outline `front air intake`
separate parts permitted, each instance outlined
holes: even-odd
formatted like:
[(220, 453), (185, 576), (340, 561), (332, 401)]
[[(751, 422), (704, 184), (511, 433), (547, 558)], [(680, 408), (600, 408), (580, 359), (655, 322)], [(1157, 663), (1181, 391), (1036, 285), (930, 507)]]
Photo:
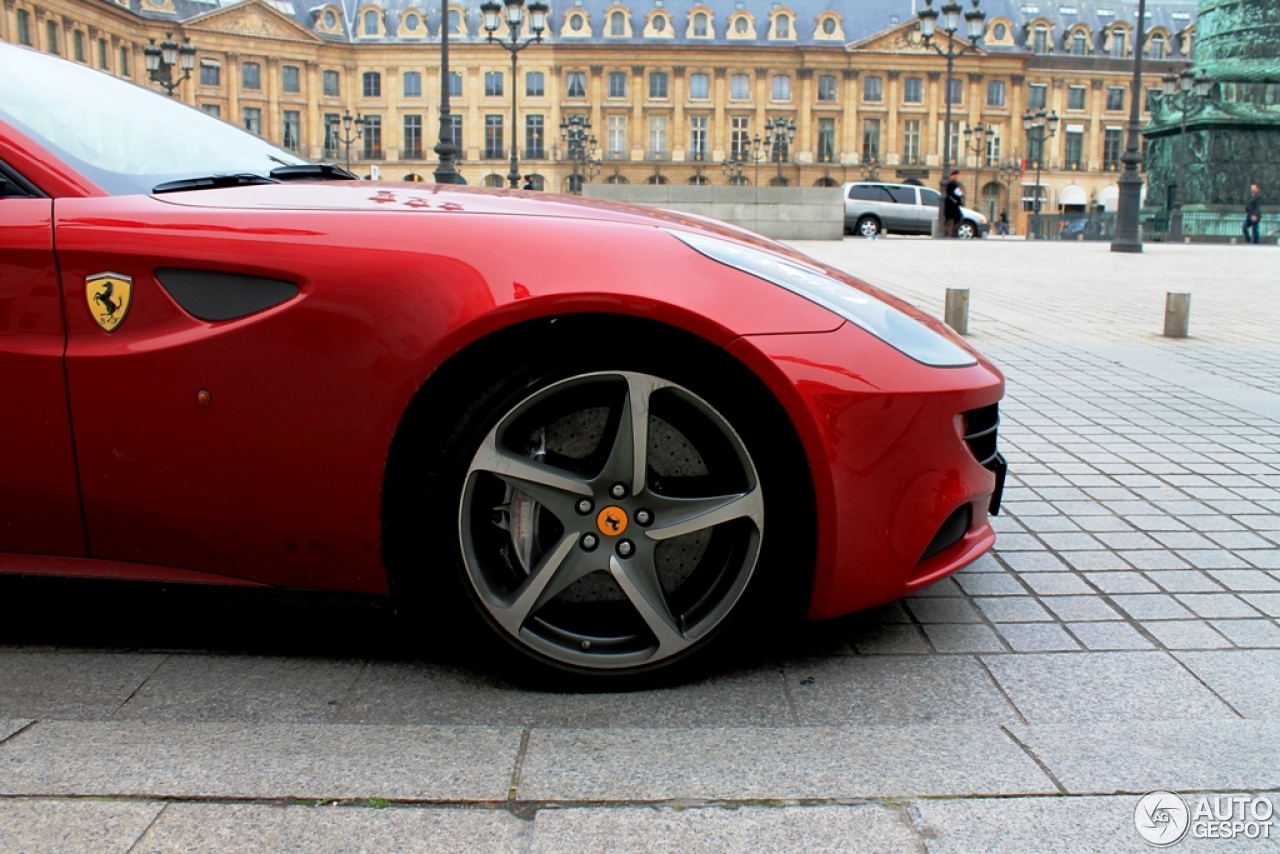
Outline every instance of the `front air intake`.
[(968, 531), (971, 520), (971, 508), (966, 504), (954, 511), (944, 522), (926, 549), (920, 560), (925, 560), (943, 551), (961, 540)]
[(292, 299), (299, 293), (299, 287), (288, 281), (220, 271), (174, 268), (156, 269), (156, 277), (164, 289), (184, 311), (200, 320), (211, 322), (234, 320), (261, 312)]

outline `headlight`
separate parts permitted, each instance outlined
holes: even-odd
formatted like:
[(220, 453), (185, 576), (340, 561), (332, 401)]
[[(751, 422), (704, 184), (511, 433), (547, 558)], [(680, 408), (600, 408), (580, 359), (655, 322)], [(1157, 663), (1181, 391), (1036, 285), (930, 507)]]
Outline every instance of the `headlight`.
[(984, 214), (977, 214), (977, 219), (980, 224), (987, 224), (987, 219)]
[(863, 329), (918, 362), (935, 367), (962, 367), (976, 364), (976, 360), (971, 354), (899, 310), (830, 277), (821, 272), (776, 255), (736, 243), (695, 233), (669, 231), (672, 235), (709, 258), (782, 287), (832, 312)]

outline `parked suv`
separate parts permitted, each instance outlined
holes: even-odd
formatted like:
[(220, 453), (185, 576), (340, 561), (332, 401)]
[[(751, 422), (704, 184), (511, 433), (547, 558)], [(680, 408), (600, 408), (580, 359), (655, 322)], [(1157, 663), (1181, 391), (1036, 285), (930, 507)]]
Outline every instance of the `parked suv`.
[[(876, 182), (854, 182), (843, 184), (845, 232), (871, 238), (883, 231), (914, 234), (929, 234), (938, 215), (939, 191), (913, 185)], [(956, 235), (964, 239), (987, 236), (990, 226), (985, 216), (974, 210), (962, 207), (962, 219)]]

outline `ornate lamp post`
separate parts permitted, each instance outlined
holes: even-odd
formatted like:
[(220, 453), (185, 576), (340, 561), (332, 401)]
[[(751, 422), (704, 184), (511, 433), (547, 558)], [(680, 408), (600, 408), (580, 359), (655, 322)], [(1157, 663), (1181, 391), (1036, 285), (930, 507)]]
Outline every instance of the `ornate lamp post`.
[[(365, 120), (360, 114), (353, 118), (350, 113), (344, 111), (341, 121), (342, 133), (338, 133), (339, 121), (336, 117), (331, 120), (329, 126), (332, 136), (336, 141), (345, 145), (345, 159), (346, 169), (350, 172), (351, 164), (351, 145), (362, 137)], [(354, 124), (355, 132), (351, 132)]]
[[(980, 124), (972, 127), (966, 127), (964, 131), (964, 146), (966, 150), (974, 153), (976, 157), (974, 192), (973, 202), (976, 209), (981, 209), (981, 183), (980, 178), (987, 142), (987, 133), (994, 133), (994, 129)], [(989, 217), (994, 220), (996, 216)]]
[(876, 181), (880, 180), (878, 159), (874, 157), (864, 159), (861, 165), (861, 176), (863, 181)]
[(1170, 241), (1181, 241), (1183, 218), (1183, 174), (1185, 163), (1186, 139), (1186, 121), (1188, 113), (1197, 110), (1208, 97), (1212, 82), (1203, 69), (1194, 74), (1190, 68), (1184, 68), (1179, 75), (1167, 74), (1163, 78), (1164, 103), (1181, 114), (1181, 126), (1174, 198), (1172, 208), (1169, 235)]
[(494, 37), (503, 20), (504, 6), (493, 0), (488, 0), (480, 6), (488, 42), (498, 45), (511, 53), (511, 152), (508, 179), (510, 188), (517, 188), (521, 180), (518, 164), (517, 127), (517, 87), (516, 82), (518, 53), (530, 45), (542, 42), (542, 33), (546, 26), (549, 6), (541, 0), (533, 0), (528, 4), (530, 37), (521, 41), (520, 32), (524, 22), (525, 0), (505, 0), (505, 21), (509, 32), (506, 38)]
[(597, 156), (597, 140), (590, 132), (591, 125), (584, 116), (570, 116), (560, 124), (561, 134), (566, 146), (566, 155), (572, 166), (569, 189), (572, 194), (581, 194), (583, 183), (598, 174), (601, 164)]
[(957, 50), (954, 41), (955, 34), (959, 27), (962, 8), (956, 0), (949, 0), (941, 7), (942, 27), (947, 36), (947, 45), (945, 50), (932, 42), (938, 22), (939, 11), (932, 8), (932, 0), (925, 0), (925, 7), (917, 13), (921, 34), (925, 44), (946, 60), (944, 143), (943, 169), (940, 184), (942, 195), (939, 204), (935, 237), (945, 237), (945, 190), (951, 168), (952, 159), (951, 144), (951, 118), (953, 67), (955, 59), (975, 50), (985, 33), (985, 13), (979, 9), (979, 0), (972, 0), (972, 8), (964, 13), (967, 31), (968, 41)]
[(433, 149), (439, 157), (439, 163), (433, 174), (437, 183), (446, 184), (457, 184), (459, 176), (456, 170), (456, 161), (457, 149), (453, 142), (453, 127), (450, 106), (450, 77), (448, 56), (449, 32), (451, 25), (448, 0), (442, 0), (442, 6), (440, 30), (441, 38), (441, 95), (439, 140)]
[(783, 163), (789, 162), (790, 157), (791, 145), (794, 140), (796, 129), (794, 122), (786, 118), (778, 117), (766, 122), (764, 127), (765, 133), (764, 141), (768, 146), (768, 155), (777, 165), (777, 177), (776, 184), (780, 186), (784, 180), (782, 170)]
[[(174, 97), (174, 92), (182, 82), (190, 78), (195, 62), (196, 49), (191, 43), (189, 38), (184, 38), (182, 46), (172, 39), (172, 33), (166, 33), (166, 38), (157, 46), (154, 38), (149, 39), (149, 44), (143, 49), (145, 66), (150, 80), (164, 88), (170, 97)], [(183, 73), (181, 77), (173, 80), (173, 71), (174, 67), (180, 67)]]
[(1136, 21), (1136, 38), (1134, 52), (1134, 65), (1130, 97), (1130, 113), (1127, 131), (1126, 149), (1121, 159), (1125, 169), (1118, 181), (1119, 189), (1116, 229), (1111, 245), (1112, 252), (1142, 253), (1142, 246), (1139, 233), (1139, 216), (1143, 180), (1138, 171), (1143, 159), (1140, 149), (1140, 111), (1143, 92), (1141, 76), (1142, 50), (1145, 40), (1145, 18), (1146, 0), (1139, 0)]
[(1023, 127), (1026, 133), (1029, 147), (1035, 142), (1038, 156), (1035, 160), (1036, 173), (1034, 210), (1032, 220), (1032, 231), (1035, 231), (1041, 209), (1041, 201), (1042, 197), (1040, 179), (1044, 153), (1044, 143), (1055, 135), (1060, 119), (1056, 112), (1048, 113), (1042, 108), (1033, 113), (1029, 111), (1022, 115)]
[(1012, 205), (1012, 182), (1022, 174), (1022, 162), (1016, 151), (1013, 158), (996, 167), (997, 180), (1006, 188), (1006, 212)]
[(742, 174), (745, 163), (745, 156), (740, 152), (739, 154), (731, 154), (721, 165), (723, 173), (728, 179), (729, 184), (735, 186), (743, 184), (745, 181)]

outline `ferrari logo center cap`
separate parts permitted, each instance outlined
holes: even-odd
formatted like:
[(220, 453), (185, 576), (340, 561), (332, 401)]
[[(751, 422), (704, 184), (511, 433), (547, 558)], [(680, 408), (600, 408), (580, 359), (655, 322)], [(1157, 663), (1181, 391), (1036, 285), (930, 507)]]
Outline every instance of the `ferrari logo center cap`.
[(91, 315), (100, 327), (108, 333), (112, 332), (123, 322), (131, 304), (132, 288), (132, 278), (126, 275), (107, 272), (86, 277), (86, 297)]
[(621, 535), (626, 530), (628, 523), (628, 516), (622, 508), (615, 506), (608, 506), (601, 510), (597, 517), (596, 523), (598, 528), (603, 535), (612, 537)]

